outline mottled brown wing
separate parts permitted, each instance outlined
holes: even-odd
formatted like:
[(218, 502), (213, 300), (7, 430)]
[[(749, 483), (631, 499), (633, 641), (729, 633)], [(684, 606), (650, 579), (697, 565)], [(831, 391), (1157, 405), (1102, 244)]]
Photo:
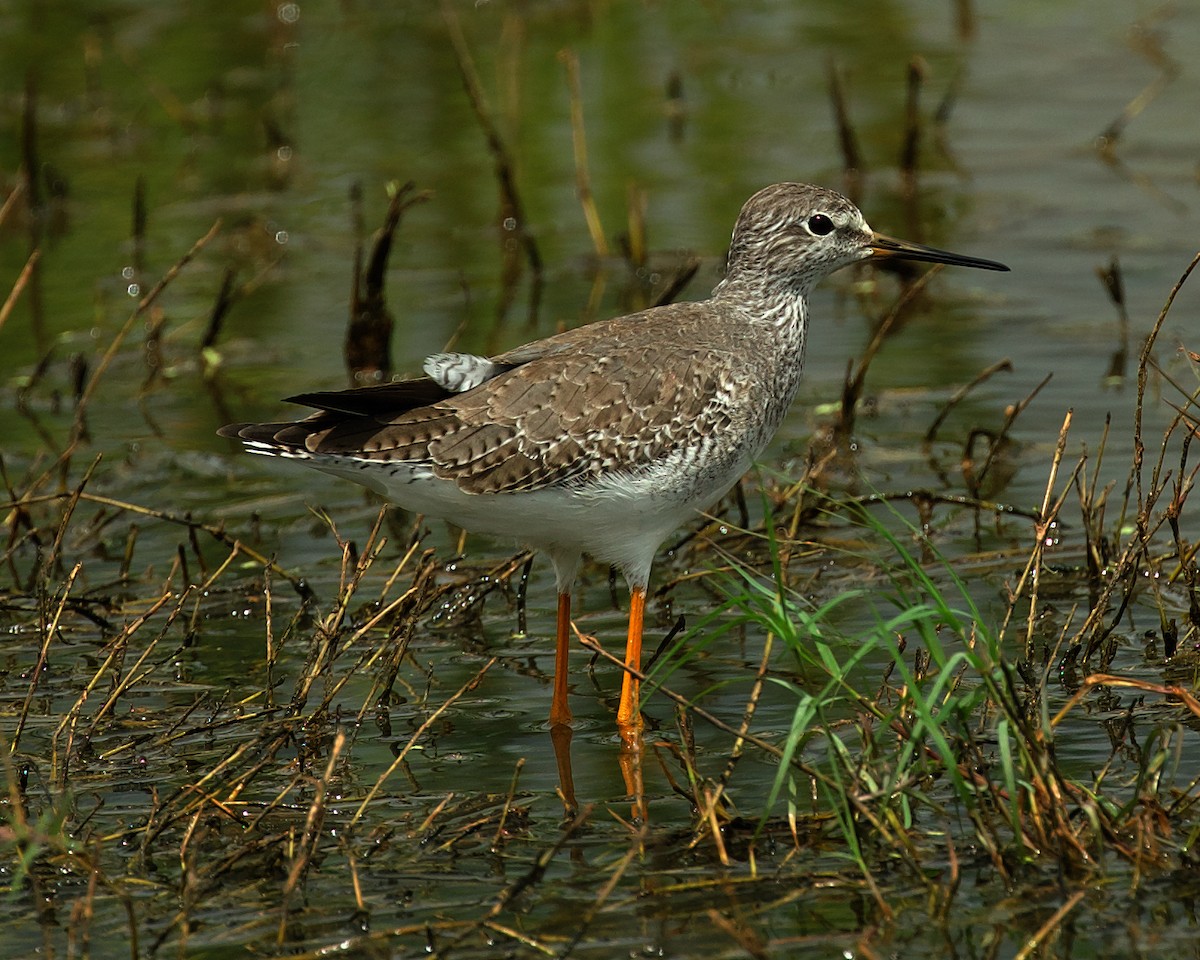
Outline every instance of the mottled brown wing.
[(727, 423), (725, 354), (705, 335), (714, 318), (697, 313), (698, 304), (676, 304), (575, 329), (518, 348), (494, 358), (502, 372), (471, 390), (454, 394), (427, 378), (352, 390), (304, 394), (291, 399), (318, 407), (318, 412), (296, 423), (233, 425), (224, 434), (289, 447), (298, 453), (352, 456), (381, 461), (420, 463), (471, 494), (528, 491), (652, 464), (678, 447)]
[(685, 347), (626, 349), (619, 345), (600, 354), (573, 352), (528, 362), (466, 393), (453, 395), (428, 406), (400, 412), (383, 422), (379, 415), (342, 418), (332, 424), (318, 413), (306, 445), (312, 453), (365, 455), (375, 460), (427, 462), (438, 476), (454, 481), (467, 493), (494, 493), (536, 490), (613, 471), (646, 466), (663, 457), (692, 432), (708, 432), (718, 427), (725, 417), (719, 373)]

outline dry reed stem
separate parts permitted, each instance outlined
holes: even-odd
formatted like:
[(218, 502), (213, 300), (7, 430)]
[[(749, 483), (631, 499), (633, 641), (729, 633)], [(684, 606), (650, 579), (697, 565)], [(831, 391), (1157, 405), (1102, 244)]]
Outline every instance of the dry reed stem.
[[(334, 648), (345, 650), (355, 645), (382, 621), (403, 608), (403, 618), (391, 632), (386, 642), (372, 644), (355, 665), (330, 684), (320, 703), (310, 713), (310, 719), (320, 716), (328, 709), (333, 700), (354, 677), (371, 668), (387, 655), (389, 662), (383, 678), (376, 678), (358, 710), (357, 721), (362, 721), (377, 695), (389, 690), (395, 681), (400, 663), (407, 652), (408, 643), (416, 624), (416, 618), (440, 598), (459, 592), (458, 584), (435, 585), (439, 565), (428, 551), (408, 590), (379, 611), (360, 626), (345, 640), (339, 637), (340, 625), (333, 633), (322, 627), (322, 641), (318, 652), (310, 655), (308, 664), (292, 700), (293, 710), (298, 711), (316, 680), (334, 665)], [(523, 557), (519, 555), (492, 568), (486, 576), (493, 585), (497, 585), (502, 577), (508, 576)], [(393, 582), (399, 571), (398, 567), (388, 582)], [(415, 552), (411, 549), (400, 566)], [(352, 588), (347, 595), (351, 599), (355, 593)], [(379, 551), (375, 548), (370, 556), (377, 556)], [(364, 568), (356, 577), (366, 573)]]
[[(261, 760), (248, 770), (243, 772), (236, 781), (227, 786), (227, 805), (240, 804), (239, 797), (262, 771), (275, 762), (275, 754), (288, 738), (286, 734), (276, 733), (268, 743), (268, 749)], [(307, 779), (307, 774), (298, 769), (292, 778), (271, 798), (263, 804), (257, 816), (250, 820), (246, 827), (247, 834), (258, 830), (270, 816), (283, 806), (286, 797), (304, 784)]]
[(367, 915), (368, 911), (364, 900), (357, 859), (347, 843), (343, 838), (341, 844), (351, 876), (352, 887), (355, 899), (356, 909), (359, 914)]
[(1069, 409), (1060, 428), (1042, 501), (1035, 524), (1035, 543), (1016, 585), (1010, 592), (1005, 614), (997, 634), (997, 642), (1002, 642), (1015, 611), (1017, 602), (1029, 586), (1030, 594), (1026, 627), (1025, 650), (1031, 649), (1036, 616), (1042, 561), (1048, 538), (1074, 481), (1080, 473), (1085, 462), (1083, 458), (1078, 461), (1062, 492), (1054, 500), (1054, 490), (1064, 454), (1066, 441), (1073, 415)]
[(504, 804), (498, 819), (496, 830), (490, 845), (493, 851), (497, 851), (501, 847), (500, 843), (506, 822), (514, 800), (521, 773), (526, 759), (522, 757), (517, 760), (510, 786), (505, 798)]
[(1086, 890), (1078, 890), (1047, 919), (1032, 937), (1028, 938), (1018, 953), (1014, 956), (1014, 960), (1025, 960), (1036, 952), (1040, 952), (1043, 945), (1052, 933), (1058, 928), (1069, 913), (1076, 907), (1086, 894)]
[(1051, 728), (1055, 727), (1097, 686), (1128, 688), (1156, 694), (1179, 701), (1193, 716), (1200, 720), (1200, 699), (1189, 690), (1176, 684), (1161, 684), (1135, 679), (1100, 673), (1095, 673), (1083, 678), (1079, 687), (1067, 702), (1050, 721)]
[(422, 736), (433, 724), (441, 714), (467, 693), (476, 687), (486, 673), (497, 661), (499, 657), (492, 657), (465, 683), (424, 720), (386, 770), (381, 774), (362, 801), (349, 821), (347, 828), (352, 828), (362, 817), (368, 806), (381, 789), (386, 780), (404, 763), (408, 755)]
[(1003, 443), (1017, 418), (1031, 403), (1052, 378), (1052, 374), (1048, 374), (1045, 378), (1030, 391), (1022, 400), (1006, 409), (1004, 422), (989, 446), (988, 453), (981, 468), (977, 471), (973, 471), (970, 479), (973, 493), (977, 492), (1003, 446)]
[(1041, 515), (1035, 510), (1024, 508), (994, 500), (963, 494), (950, 494), (924, 489), (915, 489), (894, 493), (876, 493), (859, 495), (839, 500), (829, 499), (831, 506), (855, 506), (864, 507), (875, 504), (900, 501), (921, 502), (929, 504), (941, 504), (994, 513), (998, 515), (1019, 517), (1036, 522)]
[(281, 946), (287, 941), (288, 912), (291, 898), (302, 879), (307, 873), (316, 849), (325, 815), (325, 800), (335, 769), (348, 738), (344, 730), (339, 729), (332, 745), (323, 775), (316, 781), (314, 795), (308, 810), (301, 839), (293, 856), (291, 865), (280, 896), (280, 921), (276, 941)]
[(529, 870), (502, 890), (485, 916), (475, 921), (469, 928), (465, 929), (443, 950), (434, 951), (433, 956), (444, 957), (451, 955), (472, 931), (481, 929), (493, 923), (498, 916), (524, 892), (540, 882), (551, 863), (568, 840), (578, 832), (590, 817), (593, 809), (592, 805), (586, 805), (562, 830), (558, 838), (547, 848), (538, 854)]
[[(360, 936), (344, 938), (337, 943), (337, 950), (347, 956), (377, 956), (370, 948), (374, 945), (380, 945), (387, 949), (389, 942), (404, 937), (419, 936), (429, 939), (432, 932), (445, 933), (462, 930), (471, 931), (477, 929), (477, 921), (469, 920), (441, 919), (435, 922), (422, 921), (371, 932)], [(331, 955), (330, 945), (324, 944), (309, 950), (287, 953), (288, 960), (327, 960)], [(422, 951), (423, 955), (437, 957), (436, 947), (430, 940)]]
[[(311, 598), (312, 594), (303, 579), (291, 574), (275, 562), (226, 532), (222, 526), (215, 526), (195, 520), (188, 514), (180, 515), (164, 510), (144, 506), (106, 496), (88, 493), (78, 488), (74, 493), (66, 492), (16, 498), (0, 504), (0, 510), (25, 509), (35, 505), (63, 500), (77, 500), (96, 504), (186, 527), (190, 530), (201, 530), (221, 544), (236, 550), (264, 568), (287, 580), (302, 598)], [(89, 472), (100, 462), (98, 457)]]
[(1090, 481), (1085, 471), (1079, 471), (1077, 482), (1077, 498), (1079, 503), (1088, 564), (1088, 572), (1093, 583), (1100, 581), (1104, 566), (1104, 559), (1102, 555), (1103, 527), (1103, 513), (1107, 503), (1107, 497), (1115, 485), (1111, 482), (1097, 493), (1111, 425), (1111, 414), (1106, 417), (1103, 431), (1093, 461), (1093, 469)]
[(630, 266), (636, 271), (646, 268), (648, 258), (647, 229), (646, 225), (647, 199), (646, 191), (630, 182), (627, 189), (627, 243), (626, 255)]
[(96, 456), (86, 470), (83, 477), (66, 498), (67, 502), (58, 523), (54, 539), (45, 554), (41, 567), (40, 577), (49, 578), (51, 570), (57, 566), (61, 548), (72, 518), (86, 487), (100, 462), (100, 455)]
[(642, 845), (634, 838), (625, 854), (616, 862), (607, 880), (600, 888), (585, 912), (576, 931), (559, 956), (559, 960), (566, 960), (580, 943), (601, 910), (609, 899), (631, 864), (642, 854)]
[(168, 612), (165, 622), (159, 632), (147, 645), (132, 666), (125, 670), (119, 681), (115, 683), (109, 696), (95, 713), (85, 735), (89, 738), (95, 735), (96, 729), (101, 720), (112, 710), (119, 698), (131, 687), (153, 672), (153, 667), (144, 674), (138, 674), (139, 670), (182, 612), (184, 604), (191, 594), (191, 588), (187, 588), (177, 597), (175, 607)]
[(140, 317), (156, 302), (158, 298), (178, 275), (204, 248), (218, 233), (223, 223), (219, 218), (202, 237), (174, 264), (142, 299), (113, 339), (100, 359), (85, 386), (76, 406), (76, 415), (72, 435), (78, 437), (84, 434), (84, 418), (87, 406), (97, 389), (100, 382), (124, 341)]
[[(342, 624), (361, 581), (387, 542), (380, 534), (387, 507), (383, 506), (378, 512), (363, 549), (357, 556), (352, 540), (342, 540), (332, 520), (326, 514), (322, 516), (342, 550), (342, 563), (337, 601), (333, 610), (325, 616), (317, 626), (304, 670), (295, 687), (290, 708), (293, 714), (299, 714), (305, 706), (310, 691), (317, 680), (334, 661)], [(318, 716), (329, 701), (328, 697), (313, 714)]]
[(990, 365), (980, 372), (969, 382), (959, 387), (946, 402), (942, 407), (924, 435), (923, 441), (926, 446), (931, 445), (936, 439), (941, 426), (955, 407), (959, 404), (977, 388), (999, 372), (1013, 372), (1013, 366), (1010, 359), (1005, 358)]
[(370, 668), (387, 653), (394, 643), (398, 642), (399, 649), (389, 655), (388, 683), (382, 683), (376, 677), (357, 714), (357, 722), (361, 723), (372, 703), (391, 688), (415, 625), (415, 619), (439, 597), (452, 589), (451, 584), (435, 589), (434, 584), (438, 568), (435, 559), (427, 557), (415, 574), (412, 585), (400, 596), (384, 607), (352, 634), (344, 645), (343, 650), (352, 647), (380, 622), (404, 608), (402, 621), (390, 632), (386, 642), (373, 644), (352, 670), (337, 682), (322, 705), (323, 709), (351, 675)]
[[(1024, 583), (1029, 582), (1029, 593), (1028, 614), (1026, 623), (1025, 650), (1031, 650), (1037, 615), (1037, 609), (1043, 556), (1052, 529), (1071, 486), (1070, 480), (1055, 501), (1054, 491), (1065, 450), (1073, 414), (1069, 409), (1064, 418), (1057, 440), (1039, 514), (1039, 519), (1035, 525), (1035, 543), (1024, 571), (1010, 602), (1009, 610), (1021, 594)], [(997, 636), (1002, 641), (1007, 618)], [(1076, 477), (1083, 464), (1082, 458), (1076, 465), (1075, 472)]]
[(1139, 29), (1131, 33), (1139, 42), (1133, 45), (1135, 50), (1141, 53), (1152, 63), (1159, 68), (1159, 74), (1153, 79), (1125, 106), (1114, 120), (1099, 134), (1094, 143), (1102, 158), (1112, 160), (1115, 146), (1123, 134), (1126, 127), (1178, 77), (1181, 71), (1181, 65), (1168, 55), (1151, 30)]
[[(1166, 485), (1161, 476), (1167, 444), (1165, 436), (1150, 481), (1150, 489), (1146, 491), (1144, 474), (1145, 446), (1143, 435), (1145, 395), (1154, 344), (1178, 294), (1200, 261), (1200, 253), (1197, 253), (1174, 284), (1142, 346), (1138, 361), (1133, 443), (1133, 461), (1126, 487), (1118, 528), (1125, 527), (1130, 508), (1129, 496), (1136, 494), (1137, 508), (1132, 523), (1135, 528), (1128, 538), (1116, 562), (1109, 564), (1109, 572), (1083, 623), (1071, 638), (1068, 656), (1073, 660), (1081, 655), (1086, 663), (1116, 626), (1132, 598), (1133, 588), (1131, 579), (1141, 557), (1149, 552), (1151, 541), (1166, 519), (1165, 513), (1154, 519), (1151, 514)], [(1125, 590), (1119, 607), (1108, 626), (1102, 626), (1111, 598), (1123, 585)]]
[(513, 927), (504, 925), (491, 920), (482, 922), (481, 928), (486, 930), (495, 932), (507, 937), (548, 957), (554, 957), (559, 956), (554, 948), (529, 934), (518, 930)]
[(845, 439), (853, 430), (855, 419), (855, 408), (861, 395), (867, 372), (872, 361), (882, 347), (886, 338), (906, 307), (916, 299), (934, 277), (942, 271), (944, 265), (936, 264), (906, 286), (889, 311), (875, 327), (856, 367), (848, 369), (843, 388), (838, 422), (836, 429), (839, 438)]
[(831, 102), (843, 166), (843, 178), (848, 184), (857, 185), (858, 178), (866, 171), (847, 105), (843, 86), (841, 70), (832, 58), (827, 63), (827, 86)]
[(415, 182), (409, 181), (398, 187), (393, 182), (388, 185), (390, 197), (383, 225), (375, 232), (371, 253), (363, 269), (361, 241), (356, 243), (348, 322), (343, 341), (343, 358), (352, 384), (387, 381), (391, 375), (391, 344), (394, 322), (385, 302), (386, 272), (394, 238), (404, 212), (433, 196), (430, 191), (415, 192)]
[(536, 241), (529, 228), (516, 182), (515, 167), (508, 148), (491, 116), (474, 63), (457, 15), (448, 0), (442, 0), (441, 9), (449, 38), (454, 49), (462, 81), (470, 103), (486, 139), (491, 154), (503, 204), (516, 223), (516, 229), (531, 270), (539, 278), (542, 272), (543, 261)]
[[(393, 588), (401, 573), (419, 549), (423, 539), (423, 535), (414, 536), (392, 573), (382, 586), (378, 598), (378, 603), (382, 603)], [(382, 617), (371, 618), (368, 624), (364, 626), (364, 630), (378, 622)], [(432, 552), (428, 550), (424, 556), (427, 560), (432, 556)]]
[(1142, 437), (1146, 385), (1152, 351), (1162, 327), (1178, 293), (1200, 261), (1200, 251), (1192, 259), (1170, 291), (1167, 298), (1142, 346), (1139, 356), (1134, 425), (1134, 475), (1136, 480), (1139, 505), (1145, 502), (1142, 491), (1142, 467), (1144, 455), (1144, 445)]
[(906, 93), (903, 144), (899, 161), (899, 167), (906, 190), (910, 195), (915, 193), (920, 152), (921, 120), (919, 107), (920, 91), (928, 70), (925, 60), (919, 56), (914, 56), (909, 62), (906, 74)]
[[(735, 728), (719, 718), (694, 704), (691, 700), (661, 684), (655, 684), (653, 688), (655, 692), (661, 693), (676, 703), (688, 709), (716, 728), (748, 742), (778, 759), (782, 759), (782, 751), (774, 745), (754, 735), (748, 733), (742, 734)], [(582, 633), (572, 624), (577, 638), (584, 647), (599, 657), (605, 659), (627, 672), (647, 686), (655, 683), (645, 673), (626, 664), (623, 659), (609, 652), (594, 638)], [(801, 766), (805, 773), (812, 772), (806, 767)]]
[(218, 294), (210, 313), (205, 329), (198, 343), (198, 347), (206, 378), (210, 377), (215, 373), (216, 365), (209, 362), (207, 351), (213, 350), (220, 334), (224, 319), (236, 299), (234, 285), (237, 275), (237, 268), (231, 265), (226, 267)]
[[(764, 686), (773, 645), (774, 635), (768, 630), (764, 642), (764, 648), (748, 699), (744, 708), (742, 721), (730, 751), (726, 766), (718, 780), (716, 788), (711, 795), (711, 799), (697, 816), (697, 823), (712, 819), (713, 840), (718, 841), (718, 834), (712, 812), (720, 801), (742, 756), (745, 743)], [(689, 849), (694, 848), (698, 842), (701, 834), (697, 831), (688, 845)], [(709, 801), (709, 796), (706, 791), (705, 800)]]
[(566, 72), (569, 96), (577, 197), (581, 205), (596, 256), (606, 258), (611, 254), (592, 191), (588, 161), (578, 57), (572, 50), (564, 49), (558, 52), (557, 58), (564, 66)]
[(21, 736), (28, 718), (29, 710), (43, 673), (52, 639), (57, 635), (62, 615), (74, 584), (84, 565), (78, 561), (70, 572), (63, 587), (62, 592), (51, 621), (43, 631), (43, 641), (39, 651), (39, 656), (31, 673), (28, 689), (18, 716), (18, 721), (10, 743), (10, 752), (15, 753), (18, 749)]
[(2, 205), (0, 205), (0, 227), (4, 224), (20, 199), (24, 196), (27, 188), (27, 177), (21, 176), (15, 183), (7, 195)]
[(275, 683), (274, 674), (286, 635), (280, 641), (277, 646), (274, 625), (274, 595), (270, 567), (263, 570), (264, 636), (264, 657), (266, 672), (264, 691), (268, 709), (275, 706)]
[[(56, 728), (52, 738), (51, 759), (52, 781), (59, 785), (60, 789), (65, 789), (70, 758), (74, 743), (76, 725), (86, 702), (99, 685), (102, 677), (117, 663), (123, 659), (130, 638), (165, 606), (173, 597), (171, 592), (167, 591), (151, 604), (148, 610), (126, 625), (119, 635), (107, 644), (108, 654)], [(59, 740), (65, 730), (69, 732), (65, 747), (60, 750)]]
[[(158, 820), (156, 824), (154, 816), (148, 818), (144, 826), (135, 831), (142, 833), (141, 851), (144, 855), (153, 843), (173, 822), (191, 817), (197, 809), (211, 802), (213, 797), (203, 790), (207, 784), (214, 781), (227, 770), (231, 768), (257, 745), (257, 741), (245, 741), (235, 747), (233, 751), (204, 773), (196, 782), (181, 785), (159, 807), (156, 813)], [(193, 797), (190, 801), (183, 804), (180, 810), (169, 817), (165, 814), (176, 802), (185, 797)]]
[(702, 798), (701, 815), (707, 826), (720, 862), (722, 866), (726, 867), (730, 866), (731, 862), (726, 850), (716, 812), (718, 797), (717, 793), (705, 785), (701, 789)]
[(757, 932), (748, 927), (744, 921), (731, 919), (723, 914), (715, 908), (709, 908), (704, 912), (713, 925), (732, 939), (746, 955), (757, 960), (766, 960), (771, 955), (765, 943)]
[[(40, 258), (41, 254), (40, 249), (35, 249), (30, 255), (26, 263), (15, 281), (8, 295), (0, 309), (0, 329), (2, 329), (23, 291), (27, 285)], [(0, 216), (0, 223), (4, 218)]]
[[(1081, 656), (1086, 663), (1117, 626), (1136, 593), (1136, 572), (1149, 544), (1165, 521), (1165, 516), (1161, 516), (1152, 523), (1138, 524), (1138, 528), (1132, 532), (1116, 561), (1109, 564), (1109, 573), (1081, 626), (1071, 637), (1066, 657), (1072, 662)], [(1120, 588), (1124, 588), (1120, 602), (1108, 625), (1103, 624), (1112, 597)], [(1159, 487), (1151, 492), (1145, 511), (1138, 513), (1143, 520), (1165, 488)]]

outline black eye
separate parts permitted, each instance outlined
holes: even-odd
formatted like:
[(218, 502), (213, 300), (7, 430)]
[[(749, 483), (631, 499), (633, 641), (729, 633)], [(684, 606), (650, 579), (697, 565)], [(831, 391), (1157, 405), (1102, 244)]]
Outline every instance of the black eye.
[(816, 214), (808, 218), (806, 222), (807, 229), (813, 234), (817, 236), (825, 236), (834, 231), (835, 225), (829, 216), (822, 214)]

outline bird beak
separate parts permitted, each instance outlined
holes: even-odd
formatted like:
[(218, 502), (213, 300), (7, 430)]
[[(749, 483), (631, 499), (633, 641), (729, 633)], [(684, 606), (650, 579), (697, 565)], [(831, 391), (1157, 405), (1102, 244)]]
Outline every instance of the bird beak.
[(937, 263), (998, 271), (1008, 271), (1009, 267), (998, 262), (966, 256), (911, 242), (899, 240), (877, 233), (873, 233), (869, 244), (873, 258), (884, 259), (897, 259)]

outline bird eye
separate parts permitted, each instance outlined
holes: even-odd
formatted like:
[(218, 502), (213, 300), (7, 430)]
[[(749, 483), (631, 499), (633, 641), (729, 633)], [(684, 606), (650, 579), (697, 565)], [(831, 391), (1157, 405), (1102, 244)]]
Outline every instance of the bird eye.
[(813, 234), (817, 236), (825, 236), (831, 233), (835, 229), (835, 225), (829, 216), (822, 214), (815, 214), (806, 220), (806, 228)]

